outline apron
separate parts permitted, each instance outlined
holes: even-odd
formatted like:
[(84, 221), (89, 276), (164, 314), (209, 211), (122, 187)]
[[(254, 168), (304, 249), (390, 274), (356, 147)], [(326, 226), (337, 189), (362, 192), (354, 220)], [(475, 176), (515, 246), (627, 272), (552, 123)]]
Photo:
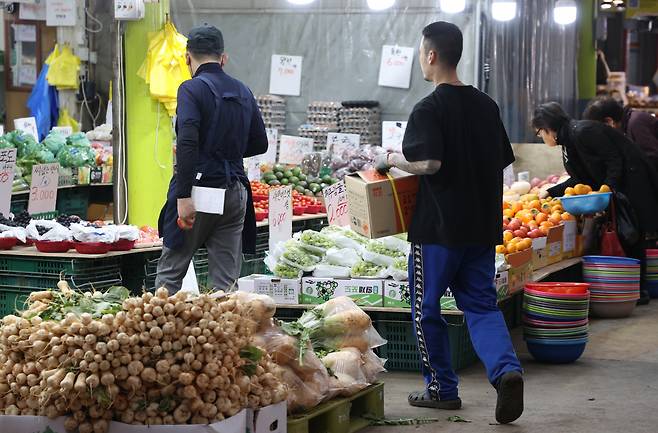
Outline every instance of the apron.
[[(249, 127), (246, 105), (240, 103), (241, 97), (239, 91), (226, 90), (221, 94), (211, 80), (201, 74), (196, 77), (205, 83), (210, 89), (215, 99), (215, 110), (212, 123), (205, 140), (199, 151), (199, 163), (196, 172), (212, 176), (213, 167), (219, 162), (223, 165), (225, 180), (225, 187), (229, 187), (236, 180), (245, 186), (247, 193), (247, 205), (242, 236), (243, 253), (254, 253), (256, 240), (255, 212), (253, 206), (253, 200), (249, 181), (244, 171), (242, 158), (236, 159), (228, 159), (224, 158), (220, 149), (213, 149), (212, 144), (217, 138), (217, 127), (220, 121), (221, 108), (225, 99), (242, 105), (243, 134), (248, 137)], [(166, 202), (160, 213), (158, 224), (159, 233), (163, 238), (163, 242), (166, 247), (172, 249), (179, 249), (184, 243), (184, 232), (177, 224), (178, 215), (177, 210), (176, 185), (176, 174), (171, 178)], [(239, 149), (241, 156), (246, 150), (246, 143), (244, 149)], [(198, 176), (195, 185), (199, 182)]]

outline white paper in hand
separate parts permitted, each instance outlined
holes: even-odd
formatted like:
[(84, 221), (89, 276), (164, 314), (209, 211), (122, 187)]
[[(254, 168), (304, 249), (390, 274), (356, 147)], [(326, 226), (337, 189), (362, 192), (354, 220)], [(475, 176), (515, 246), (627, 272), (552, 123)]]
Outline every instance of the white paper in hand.
[(192, 191), (192, 198), (194, 205), (196, 211), (206, 213), (223, 215), (225, 195), (226, 189), (193, 186)]

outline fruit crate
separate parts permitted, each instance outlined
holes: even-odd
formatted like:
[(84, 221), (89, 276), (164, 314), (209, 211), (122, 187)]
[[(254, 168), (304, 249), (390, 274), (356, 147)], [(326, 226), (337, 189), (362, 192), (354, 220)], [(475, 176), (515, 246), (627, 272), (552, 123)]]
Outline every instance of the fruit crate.
[(350, 397), (333, 399), (318, 406), (305, 413), (288, 416), (287, 433), (353, 433), (368, 427), (371, 423), (369, 418), (382, 418), (384, 414), (384, 383), (379, 383), (369, 387)]
[[(206, 248), (200, 248), (193, 256), (194, 265), (197, 277), (197, 283), (202, 288), (208, 285), (208, 253)], [(147, 291), (151, 291), (155, 289), (155, 283), (157, 275), (157, 266), (160, 255), (158, 252), (156, 256), (151, 256), (145, 259), (143, 267), (144, 277), (144, 286)]]
[[(387, 344), (378, 349), (378, 356), (387, 359), (386, 368), (392, 371), (421, 371), (421, 362), (411, 319), (405, 321), (399, 320), (378, 320), (375, 324), (380, 335), (387, 340)], [(450, 343), (452, 369), (457, 370), (473, 365), (478, 359), (471, 342), (467, 326), (462, 315), (457, 316), (445, 315)]]
[(110, 257), (95, 259), (88, 259), (50, 258), (43, 256), (24, 257), (10, 256), (4, 256), (0, 255), (0, 273), (4, 272), (19, 273), (38, 274), (50, 276), (59, 276), (62, 272), (65, 275), (81, 275), (87, 273), (93, 273), (109, 269), (120, 269), (120, 262), (118, 257)]
[(260, 253), (258, 254), (244, 254), (242, 263), (241, 268), (240, 277), (248, 276), (254, 274), (263, 274), (267, 272), (267, 268), (264, 263), (265, 253)]

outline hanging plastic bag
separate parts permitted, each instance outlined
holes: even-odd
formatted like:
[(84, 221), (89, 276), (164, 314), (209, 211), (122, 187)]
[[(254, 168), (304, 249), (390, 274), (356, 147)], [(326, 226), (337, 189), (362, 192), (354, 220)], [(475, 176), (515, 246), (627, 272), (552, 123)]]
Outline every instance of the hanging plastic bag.
[(73, 89), (78, 89), (78, 79), (81, 61), (79, 57), (75, 56), (69, 46), (65, 45), (61, 50), (61, 53), (50, 60), (50, 66), (46, 76), (49, 84), (58, 88), (58, 90)]
[(40, 141), (56, 123), (59, 116), (59, 111), (58, 94), (57, 89), (49, 84), (47, 77), (50, 62), (60, 54), (57, 45), (53, 51), (46, 60), (43, 66), (27, 102), (27, 106), (30, 110), (31, 115), (35, 118)]
[(61, 127), (65, 126), (71, 126), (74, 132), (79, 132), (80, 128), (79, 123), (72, 117), (70, 115), (67, 109), (62, 109), (60, 113), (58, 121), (56, 125)]

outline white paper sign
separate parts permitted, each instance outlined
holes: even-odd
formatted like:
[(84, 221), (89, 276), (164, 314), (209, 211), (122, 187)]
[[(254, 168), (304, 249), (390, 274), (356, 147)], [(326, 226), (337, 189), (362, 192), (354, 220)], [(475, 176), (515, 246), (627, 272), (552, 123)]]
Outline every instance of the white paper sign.
[(358, 149), (360, 144), (360, 134), (336, 133), (328, 133), (327, 138), (327, 148), (329, 152), (339, 155), (343, 153), (344, 151), (352, 149)]
[(46, 24), (49, 26), (75, 26), (77, 17), (76, 0), (47, 0), (46, 7)]
[(301, 89), (302, 56), (296, 56), (280, 55), (272, 54), (269, 93), (277, 95), (282, 95), (299, 96)]
[(275, 128), (266, 128), (266, 132), (268, 141), (268, 149), (266, 153), (260, 157), (262, 161), (268, 163), (275, 163), (277, 155), (278, 147), (278, 130)]
[(286, 241), (292, 237), (292, 186), (271, 189), (269, 192), (269, 216), (268, 220), (269, 224), (269, 248), (272, 252), (275, 246), (280, 242)]
[(23, 131), (24, 133), (32, 135), (35, 139), (35, 140), (39, 141), (39, 136), (36, 123), (36, 119), (33, 117), (28, 117), (26, 118), (19, 118), (14, 120), (14, 128), (17, 130)]
[(192, 188), (191, 198), (194, 204), (195, 211), (200, 212), (214, 214), (223, 215), (225, 196), (226, 189), (194, 186)]
[(16, 159), (17, 149), (13, 148), (6, 148), (4, 149), (0, 149), (0, 211), (5, 217), (10, 213), (12, 189)]
[(396, 152), (402, 152), (402, 144), (407, 125), (407, 121), (382, 121), (382, 145), (384, 149)]
[(563, 252), (569, 252), (574, 250), (576, 245), (577, 226), (577, 222), (572, 220), (568, 220), (563, 222), (564, 227), (563, 238)]
[(14, 40), (22, 42), (36, 42), (36, 26), (28, 24), (12, 24), (14, 31)]
[(330, 225), (346, 226), (350, 223), (349, 219), (346, 189), (344, 181), (340, 181), (323, 189), (323, 193), (325, 201), (325, 206), (327, 210), (327, 217)]
[(4, 135), (4, 125), (0, 125), (0, 135)]
[(73, 134), (73, 128), (70, 126), (56, 126), (52, 128), (52, 131), (57, 132), (64, 136), (64, 137), (68, 137)]
[(261, 162), (258, 157), (246, 158), (245, 163), (246, 166), (248, 179), (251, 181), (257, 181), (261, 179), (261, 173), (260, 166)]
[(32, 167), (32, 177), (28, 205), (28, 212), (31, 214), (47, 212), (51, 212), (55, 210), (56, 206), (57, 191), (58, 187), (59, 167), (59, 163), (51, 163), (49, 164), (37, 164)]
[(22, 65), (17, 65), (18, 71), (18, 85), (35, 85), (37, 78), (37, 72), (36, 65), (24, 64), (20, 64)]
[(280, 145), (279, 162), (286, 164), (294, 164), (298, 165), (302, 162), (304, 155), (313, 151), (314, 140), (310, 138), (298, 137), (296, 136), (282, 135), (280, 141)]
[(381, 86), (401, 88), (408, 89), (410, 86), (411, 70), (413, 62), (414, 50), (412, 47), (404, 47), (389, 45), (382, 46), (382, 55), (379, 74), (378, 84)]
[(19, 19), (24, 20), (46, 20), (46, 0), (36, 0), (36, 3), (32, 4), (28, 3), (21, 4), (19, 8)]

